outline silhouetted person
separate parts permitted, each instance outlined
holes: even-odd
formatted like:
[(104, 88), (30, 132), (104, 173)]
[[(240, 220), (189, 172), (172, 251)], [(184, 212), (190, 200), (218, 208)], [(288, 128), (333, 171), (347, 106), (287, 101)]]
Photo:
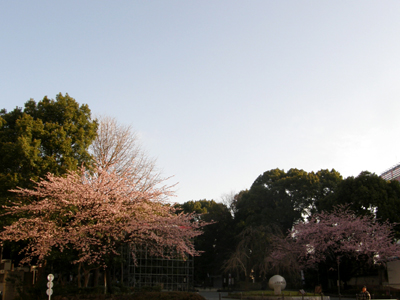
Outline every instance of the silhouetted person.
[(370, 294), (367, 290), (366, 286), (365, 285), (362, 289), (362, 291), (358, 296), (358, 300), (369, 300), (371, 299), (371, 295)]

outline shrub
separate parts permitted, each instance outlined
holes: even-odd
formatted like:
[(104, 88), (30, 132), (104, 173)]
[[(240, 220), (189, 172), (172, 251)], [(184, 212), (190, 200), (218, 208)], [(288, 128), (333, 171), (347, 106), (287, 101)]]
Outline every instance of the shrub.
[(161, 292), (162, 289), (160, 285), (155, 285), (157, 286), (144, 286), (139, 288), (135, 288), (135, 291), (140, 292)]

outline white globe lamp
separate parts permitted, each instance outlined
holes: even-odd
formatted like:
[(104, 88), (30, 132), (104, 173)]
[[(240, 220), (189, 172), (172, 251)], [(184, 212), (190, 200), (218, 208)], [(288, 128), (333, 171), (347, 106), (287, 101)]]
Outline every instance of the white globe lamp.
[(269, 288), (273, 289), (275, 295), (280, 295), (282, 290), (284, 290), (286, 287), (286, 281), (282, 276), (278, 275), (273, 275), (269, 280)]

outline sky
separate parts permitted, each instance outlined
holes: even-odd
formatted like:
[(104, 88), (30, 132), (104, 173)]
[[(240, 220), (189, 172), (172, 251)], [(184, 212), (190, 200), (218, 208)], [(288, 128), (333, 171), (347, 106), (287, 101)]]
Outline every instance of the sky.
[(343, 177), (356, 176), (363, 171), (380, 174), (400, 161), (399, 115), (400, 103), (400, 2), (385, 0), (316, 1), (298, 0), (277, 1), (259, 0), (168, 0), (152, 1), (117, 0), (17, 1), (0, 1), (0, 107), (9, 110), (22, 106), (31, 98), (39, 102), (45, 96), (55, 98), (58, 93), (67, 93), (81, 104), (88, 104), (94, 116), (106, 115), (117, 119), (119, 123), (132, 126), (149, 155), (157, 159), (157, 165), (165, 176), (173, 176), (167, 183), (177, 183), (175, 202), (204, 199), (220, 201), (225, 195), (248, 189), (257, 177), (266, 171), (277, 168), (287, 171), (292, 168), (302, 169), (308, 172), (335, 168)]

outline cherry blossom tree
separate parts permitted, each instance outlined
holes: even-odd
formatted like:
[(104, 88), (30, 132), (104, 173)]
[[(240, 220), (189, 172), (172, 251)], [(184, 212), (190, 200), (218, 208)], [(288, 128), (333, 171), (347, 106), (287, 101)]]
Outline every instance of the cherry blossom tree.
[(367, 263), (373, 264), (379, 261), (383, 262), (388, 258), (400, 255), (400, 246), (395, 243), (394, 237), (393, 224), (386, 222), (381, 223), (372, 216), (358, 216), (346, 206), (337, 206), (331, 213), (323, 212), (314, 214), (308, 222), (300, 222), (293, 227), (285, 241), (282, 241), (271, 256), (277, 262), (285, 260), (294, 255), (302, 268), (310, 268), (314, 267), (319, 263), (328, 260), (333, 260), (337, 262), (337, 268), (339, 269), (341, 259), (345, 257), (350, 257), (355, 259), (365, 258)]
[(368, 257), (370, 263), (400, 254), (400, 248), (398, 244), (394, 243), (394, 238), (393, 225), (386, 222), (381, 223), (372, 216), (357, 216), (354, 212), (343, 206), (339, 206), (334, 209), (332, 213), (322, 212), (314, 215), (309, 222), (301, 222), (294, 226), (291, 232), (290, 236), (300, 248), (299, 257), (304, 266), (311, 266), (328, 258), (347, 255), (356, 258), (363, 256)]
[[(69, 171), (65, 177), (59, 177), (49, 174), (43, 179), (35, 183), (35, 188), (12, 190), (20, 196), (20, 200), (8, 208), (8, 214), (18, 217), (17, 221), (6, 227), (0, 234), (1, 241), (27, 241), (27, 245), (23, 250), (26, 256), (21, 263), (29, 263), (33, 258), (42, 263), (54, 248), (62, 252), (67, 249), (73, 249), (79, 254), (73, 263), (84, 263), (89, 265), (100, 264), (106, 268), (112, 257), (119, 255), (119, 249), (122, 244), (130, 244), (134, 246), (146, 245), (151, 254), (163, 256), (181, 255), (182, 256), (198, 254), (193, 245), (193, 238), (201, 233), (201, 227), (207, 223), (193, 222), (193, 214), (177, 214), (174, 207), (166, 202), (166, 198), (173, 194), (170, 186), (153, 185), (144, 190), (130, 176), (119, 176), (115, 170), (96, 169), (89, 172), (83, 166), (78, 172)], [(136, 253), (132, 252), (133, 258)]]

